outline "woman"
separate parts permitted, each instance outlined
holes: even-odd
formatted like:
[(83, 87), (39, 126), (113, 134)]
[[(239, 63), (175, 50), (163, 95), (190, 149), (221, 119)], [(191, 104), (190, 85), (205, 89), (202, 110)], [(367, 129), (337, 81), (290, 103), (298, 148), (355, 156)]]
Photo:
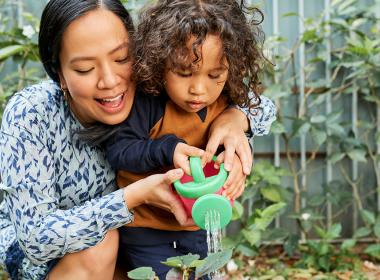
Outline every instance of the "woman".
[[(12, 279), (113, 279), (118, 247), (118, 228), (134, 219), (130, 209), (145, 203), (163, 208), (174, 213), (179, 222), (184, 225), (193, 223), (186, 216), (182, 206), (171, 192), (169, 184), (183, 175), (182, 170), (172, 170), (164, 174), (153, 175), (137, 182), (128, 188), (116, 190), (114, 171), (108, 166), (101, 148), (87, 145), (78, 138), (75, 132), (95, 123), (118, 124), (128, 116), (134, 97), (135, 85), (131, 78), (131, 63), (130, 48), (132, 44), (133, 26), (130, 16), (118, 0), (50, 0), (42, 15), (39, 40), (40, 55), (46, 71), (52, 80), (32, 86), (16, 94), (9, 102), (4, 113), (0, 137), (0, 166), (4, 199), (0, 208), (0, 263), (5, 266)], [(251, 160), (244, 155), (249, 154), (249, 144), (245, 141), (243, 146), (244, 132), (249, 127), (245, 115), (234, 109), (229, 109), (214, 123), (208, 148), (213, 154), (220, 143), (226, 147), (226, 163), (231, 162), (235, 149), (246, 169), (250, 169)], [(270, 124), (273, 111), (268, 114), (260, 114), (251, 120), (252, 130), (263, 129), (263, 120)]]

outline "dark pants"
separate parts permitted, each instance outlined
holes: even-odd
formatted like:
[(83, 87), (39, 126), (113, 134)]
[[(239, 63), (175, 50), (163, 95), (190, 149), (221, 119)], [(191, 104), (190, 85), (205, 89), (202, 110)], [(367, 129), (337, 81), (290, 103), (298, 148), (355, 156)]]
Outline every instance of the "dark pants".
[(206, 232), (203, 230), (199, 230), (194, 232), (186, 231), (177, 232), (157, 230), (146, 228), (128, 228), (124, 227), (120, 229), (120, 242), (119, 257), (123, 261), (124, 265), (128, 271), (144, 266), (152, 267), (159, 279), (165, 279), (167, 272), (172, 268), (160, 263), (171, 257), (186, 255), (189, 253), (199, 255), (201, 260), (207, 256), (207, 251)]

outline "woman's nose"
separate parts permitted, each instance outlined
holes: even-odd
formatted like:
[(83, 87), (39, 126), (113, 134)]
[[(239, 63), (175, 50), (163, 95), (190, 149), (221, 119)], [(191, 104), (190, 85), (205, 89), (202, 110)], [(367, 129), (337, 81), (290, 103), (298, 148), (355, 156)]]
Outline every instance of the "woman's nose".
[(104, 66), (99, 79), (98, 86), (101, 89), (107, 89), (114, 88), (119, 83), (120, 79), (116, 72), (114, 71), (113, 71), (112, 67), (106, 66)]

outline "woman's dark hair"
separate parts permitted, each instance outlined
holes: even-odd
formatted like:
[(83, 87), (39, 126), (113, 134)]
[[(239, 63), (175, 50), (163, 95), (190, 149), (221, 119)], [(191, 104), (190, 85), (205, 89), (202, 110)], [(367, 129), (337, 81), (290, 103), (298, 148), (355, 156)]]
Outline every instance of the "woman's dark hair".
[(229, 65), (229, 73), (223, 93), (228, 97), (230, 102), (242, 106), (249, 106), (249, 91), (253, 92), (260, 103), (260, 99), (257, 93), (259, 89), (259, 79), (258, 74), (261, 69), (264, 58), (262, 51), (264, 35), (260, 26), (263, 20), (263, 14), (259, 9), (246, 7), (243, 0), (239, 1), (233, 0), (160, 0), (154, 5), (149, 7), (140, 14), (139, 25), (135, 35), (135, 58), (134, 73), (140, 86), (148, 93), (157, 95), (164, 91), (163, 79), (166, 69), (180, 69), (187, 66), (191, 54), (187, 47), (187, 42), (193, 35), (195, 39), (191, 50), (195, 57), (193, 64), (198, 63), (202, 58), (199, 49), (207, 35), (218, 35), (222, 42), (224, 55)]
[(111, 11), (123, 22), (131, 38), (134, 32), (134, 28), (131, 16), (119, 0), (50, 0), (46, 6), (42, 14), (41, 19), (39, 37), (39, 50), (40, 58), (47, 73), (51, 79), (58, 83), (59, 83), (59, 77), (58, 73), (60, 68), (59, 55), (61, 47), (61, 42), (63, 34), (66, 29), (72, 22), (90, 11), (101, 8)]

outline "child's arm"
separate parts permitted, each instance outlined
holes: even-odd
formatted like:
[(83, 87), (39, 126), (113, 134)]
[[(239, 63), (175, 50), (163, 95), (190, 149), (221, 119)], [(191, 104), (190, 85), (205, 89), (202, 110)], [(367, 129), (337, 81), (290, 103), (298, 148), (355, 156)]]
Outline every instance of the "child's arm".
[(189, 173), (189, 165), (186, 161), (188, 156), (203, 156), (203, 150), (189, 146), (184, 141), (173, 134), (168, 134), (156, 139), (150, 139), (149, 136), (150, 131), (162, 116), (164, 112), (165, 102), (162, 98), (144, 95), (140, 93), (136, 93), (135, 100), (130, 114), (126, 121), (123, 122), (114, 136), (105, 143), (106, 156), (112, 167), (117, 170), (125, 170), (136, 173), (144, 173), (152, 171), (161, 167), (174, 166), (183, 168), (185, 172)]
[(165, 103), (162, 98), (145, 95), (139, 92), (136, 92), (134, 103), (128, 118), (120, 125), (115, 135), (105, 143), (105, 149), (107, 158), (113, 168), (117, 170), (126, 170), (131, 172), (140, 173), (148, 172), (163, 166), (169, 166), (173, 165), (173, 156), (174, 150), (177, 144), (184, 141), (172, 134), (165, 135), (157, 139), (149, 139), (149, 132), (156, 122), (162, 117), (165, 107)]

